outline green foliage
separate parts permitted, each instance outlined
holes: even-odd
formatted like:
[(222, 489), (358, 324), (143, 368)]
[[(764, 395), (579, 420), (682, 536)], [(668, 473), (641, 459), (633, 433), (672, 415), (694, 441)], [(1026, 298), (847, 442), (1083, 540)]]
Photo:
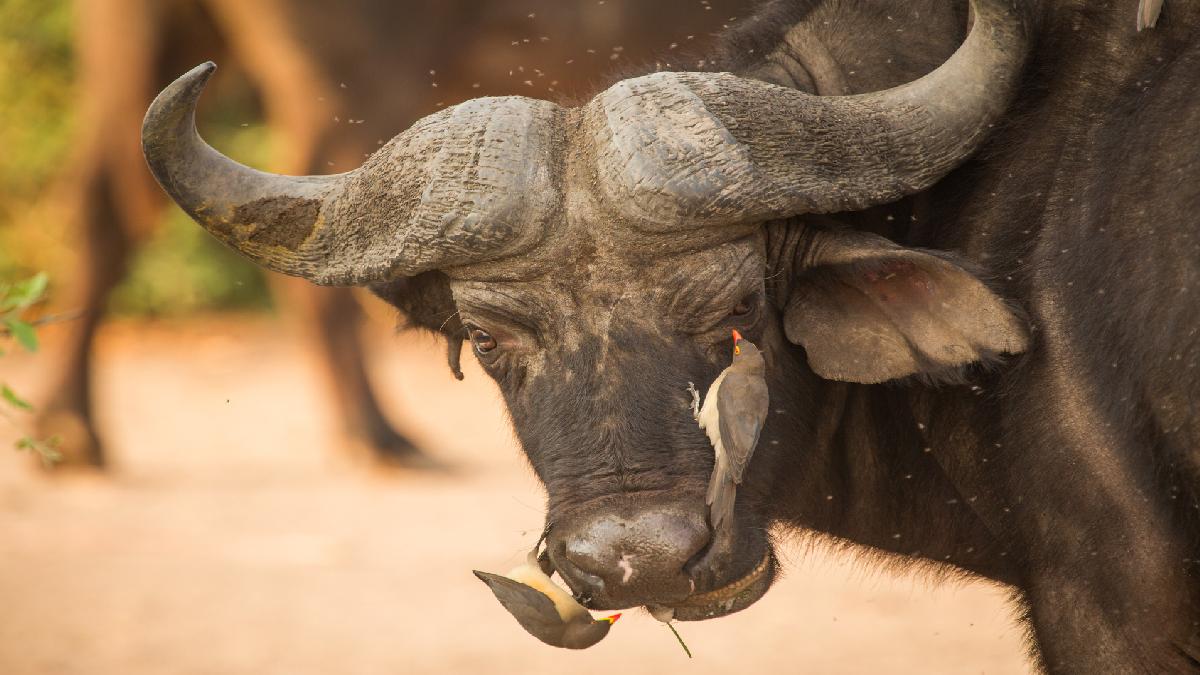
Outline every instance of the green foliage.
[(27, 351), (36, 352), (38, 348), (38, 340), (34, 326), (21, 318), (21, 313), (44, 297), (48, 284), (48, 276), (44, 273), (38, 273), (32, 277), (15, 283), (0, 283), (0, 327), (3, 327), (4, 335), (14, 338)]
[(33, 411), (33, 406), (29, 403), (17, 395), (8, 385), (0, 384), (0, 396), (12, 406), (20, 410), (29, 411)]
[[(69, 0), (0, 0), (0, 275), (8, 278), (48, 268), (57, 279), (68, 278), (79, 266), (74, 257), (82, 252), (76, 223), (50, 208), (43, 214), (42, 204), (54, 204), (47, 190), (69, 165), (72, 145), (76, 139), (76, 111), (86, 105), (76, 84), (75, 4)], [(264, 277), (253, 266), (224, 248), (173, 208), (166, 211), (147, 246), (139, 249), (131, 263), (131, 276), (119, 287), (111, 306), (120, 313), (138, 315), (177, 314), (196, 310), (259, 309), (270, 306)], [(255, 166), (269, 166), (268, 133), (262, 124), (241, 125), (259, 117), (254, 98), (248, 89), (220, 99), (205, 115), (221, 123), (205, 130), (206, 137), (225, 152)], [(31, 333), (20, 325), (0, 328), (28, 339)]]
[[(31, 321), (26, 319), (25, 312), (45, 298), (49, 280), (45, 273), (39, 273), (26, 279), (11, 283), (0, 282), (0, 345), (5, 340), (13, 340), (30, 353), (36, 351), (38, 344), (35, 326), (54, 318), (50, 317)], [(45, 465), (49, 467), (63, 458), (57, 450), (58, 438), (38, 439), (26, 435), (19, 438), (16, 443), (16, 449), (37, 453)], [(0, 382), (0, 399), (6, 407), (0, 407), (0, 416), (15, 424), (14, 412), (27, 414), (34, 412), (34, 406), (16, 392), (7, 384)], [(2, 350), (0, 356), (8, 351)]]
[(26, 214), (36, 197), (61, 169), (67, 156), (77, 102), (73, 99), (74, 57), (72, 41), (73, 11), (69, 0), (0, 0), (0, 162), (0, 272), (29, 271), (21, 268), (31, 264), (41, 267), (54, 256), (45, 253), (44, 238), (57, 235), (54, 222), (37, 232), (39, 242), (28, 247), (20, 246), (22, 238), (12, 225)]
[(7, 312), (23, 310), (34, 304), (44, 297), (48, 284), (48, 276), (44, 273), (39, 273), (28, 279), (10, 284), (0, 284), (0, 312)]
[[(16, 196), (27, 196), (36, 192), (59, 168), (68, 148), (71, 126), (76, 103), (73, 99), (74, 55), (72, 40), (73, 13), (71, 3), (61, 0), (0, 0), (0, 122), (0, 181), (0, 190)], [(9, 200), (0, 198), (0, 209)]]
[(126, 279), (114, 290), (109, 307), (113, 312), (126, 315), (155, 316), (181, 315), (203, 310), (256, 310), (270, 307), (270, 296), (263, 273), (249, 262), (223, 245), (193, 222), (179, 208), (171, 207), (163, 225), (149, 242), (138, 250)]
[(48, 468), (52, 467), (63, 459), (62, 454), (57, 449), (61, 442), (60, 438), (55, 436), (45, 440), (40, 440), (25, 436), (17, 440), (15, 447), (19, 450), (32, 452), (37, 454), (41, 460), (44, 466)]
[(9, 333), (29, 352), (36, 352), (38, 347), (38, 342), (36, 332), (32, 325), (18, 319), (12, 318), (5, 318), (3, 322)]

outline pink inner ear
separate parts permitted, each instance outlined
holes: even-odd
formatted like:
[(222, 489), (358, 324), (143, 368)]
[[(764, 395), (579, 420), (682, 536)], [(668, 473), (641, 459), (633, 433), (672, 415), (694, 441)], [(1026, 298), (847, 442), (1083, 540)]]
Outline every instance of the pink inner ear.
[(852, 382), (877, 383), (924, 371), (935, 375), (956, 367), (1004, 353), (1019, 353), (1027, 347), (1026, 327), (1001, 298), (948, 255), (902, 248), (873, 235), (840, 233), (826, 252), (826, 258), (812, 265), (811, 272), (797, 277), (784, 316), (787, 339), (805, 348), (812, 370), (823, 378)]
[(890, 259), (861, 272), (860, 277), (863, 282), (860, 287), (871, 297), (881, 302), (924, 302), (934, 295), (935, 286), (928, 272), (909, 261), (900, 259)]

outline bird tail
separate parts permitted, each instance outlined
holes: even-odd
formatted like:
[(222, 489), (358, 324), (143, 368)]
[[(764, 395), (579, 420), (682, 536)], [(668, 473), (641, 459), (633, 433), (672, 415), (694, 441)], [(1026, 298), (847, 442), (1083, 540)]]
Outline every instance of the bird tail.
[(710, 508), (710, 524), (714, 530), (718, 529), (724, 522), (732, 517), (734, 509), (736, 494), (736, 484), (729, 478), (723, 462), (719, 458), (716, 467), (713, 472), (706, 496), (706, 503)]

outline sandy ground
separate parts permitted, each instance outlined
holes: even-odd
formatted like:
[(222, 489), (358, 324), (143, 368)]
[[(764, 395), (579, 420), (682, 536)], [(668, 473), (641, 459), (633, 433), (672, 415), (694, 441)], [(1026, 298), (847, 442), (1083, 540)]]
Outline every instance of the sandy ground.
[[(419, 336), (378, 330), (375, 370), (396, 421), (457, 470), (447, 475), (372, 472), (344, 459), (312, 362), (284, 325), (268, 319), (171, 324), (115, 324), (102, 334), (97, 381), (100, 419), (116, 462), (110, 475), (47, 480), (30, 471), (27, 456), (0, 451), (0, 673), (161, 674), (189, 673), (304, 674), (521, 672), (589, 674), (780, 672), (831, 673), (1028, 673), (1021, 636), (1000, 588), (978, 582), (935, 586), (923, 579), (880, 572), (844, 556), (798, 547), (783, 550), (788, 575), (759, 604), (729, 618), (679, 626), (697, 656), (689, 663), (665, 627), (640, 612), (627, 614), (604, 642), (582, 653), (551, 649), (525, 634), (469, 572), (473, 568), (505, 572), (531, 543), (541, 523), (543, 496), (519, 454), (491, 383), (471, 363), (465, 383), (454, 382), (444, 365), (441, 347)], [(0, 360), (3, 378), (36, 389), (38, 359)], [(0, 448), (7, 448), (10, 429), (0, 427)]]

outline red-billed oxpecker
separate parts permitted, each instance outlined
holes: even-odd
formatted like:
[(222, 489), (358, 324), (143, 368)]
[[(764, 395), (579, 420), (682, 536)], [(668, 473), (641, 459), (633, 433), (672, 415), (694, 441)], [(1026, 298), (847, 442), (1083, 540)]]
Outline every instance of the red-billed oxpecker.
[(538, 563), (536, 545), (523, 563), (504, 576), (475, 570), (474, 574), (487, 584), (501, 603), (529, 633), (543, 642), (552, 646), (573, 649), (585, 649), (595, 644), (605, 637), (616, 620), (620, 618), (620, 613), (595, 620), (587, 609), (563, 589), (552, 581)]
[(769, 400), (764, 358), (757, 347), (733, 330), (733, 362), (720, 374), (709, 388), (702, 407), (693, 383), (688, 382), (693, 398), (693, 415), (710, 440), (715, 450), (716, 458), (706, 497), (710, 512), (710, 523), (715, 531), (733, 514), (737, 487), (741, 482), (768, 414)]

